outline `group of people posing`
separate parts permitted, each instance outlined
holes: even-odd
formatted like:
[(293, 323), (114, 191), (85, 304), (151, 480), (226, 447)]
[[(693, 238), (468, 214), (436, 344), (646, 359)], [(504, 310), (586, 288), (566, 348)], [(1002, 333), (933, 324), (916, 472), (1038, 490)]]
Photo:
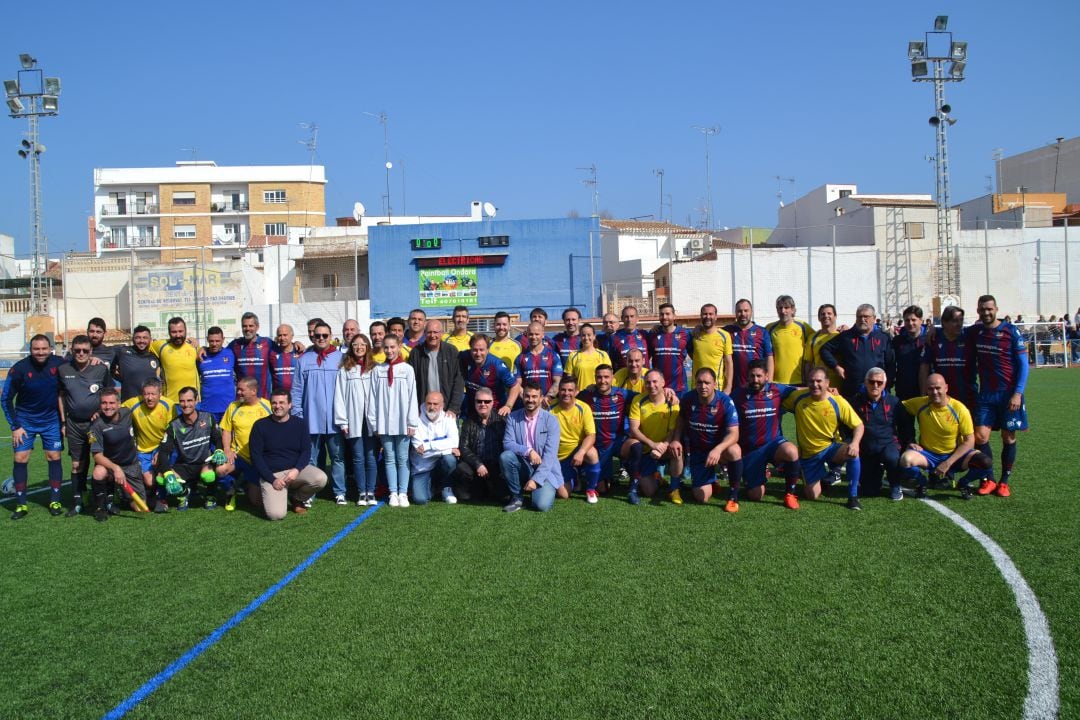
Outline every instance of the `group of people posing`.
[[(354, 320), (345, 321), (341, 350), (331, 344), (332, 328), (319, 318), (308, 322), (308, 347), (296, 341), (288, 324), (278, 327), (274, 341), (262, 336), (254, 313), (241, 317), (242, 336), (226, 344), (222, 328), (210, 328), (204, 348), (189, 341), (183, 318), (169, 320), (169, 340), (152, 341), (148, 328), (136, 327), (131, 347), (104, 346), (105, 324), (96, 318), (71, 344), (70, 357), (55, 356), (47, 336), (34, 336), (30, 354), (11, 369), (1, 397), (14, 444), (15, 520), (27, 516), (27, 466), (36, 436), (41, 436), (48, 465), (51, 514), (62, 515), (60, 453), (66, 436), (75, 498), (66, 515), (81, 515), (92, 489), (94, 516), (103, 521), (118, 510), (117, 491), (137, 509), (235, 508), (239, 494), (270, 520), (305, 511), (328, 482), (335, 502), (345, 506), (350, 475), (358, 506), (376, 505), (384, 485), (391, 508), (431, 502), (496, 501), (509, 513), (530, 505), (544, 512), (579, 490), (588, 504), (619, 492), (633, 505), (645, 498), (682, 504), (684, 484), (695, 502), (726, 492), (725, 510), (737, 513), (741, 499), (762, 500), (769, 477), (782, 476), (784, 506), (797, 511), (800, 479), (803, 499), (815, 499), (845, 471), (848, 509), (861, 510), (860, 498), (884, 492), (900, 501), (905, 482), (924, 497), (928, 482), (951, 486), (956, 474), (960, 495), (1009, 495), (1018, 431), (1028, 428), (1023, 396), (1029, 360), (1017, 328), (997, 318), (996, 300), (987, 294), (978, 300), (978, 321), (965, 329), (963, 309), (948, 306), (937, 329), (912, 305), (897, 333), (879, 326), (873, 306), (860, 305), (852, 328), (837, 328), (834, 306), (819, 307), (819, 330), (795, 318), (795, 302), (786, 294), (776, 300), (777, 321), (759, 326), (750, 300), (736, 302), (734, 323), (720, 328), (716, 305), (704, 304), (694, 329), (678, 326), (674, 306), (661, 304), (656, 327), (639, 328), (636, 307), (604, 317), (599, 332), (573, 307), (562, 312), (563, 330), (549, 333), (547, 311), (536, 307), (524, 332), (512, 338), (510, 315), (496, 313), (492, 335), (469, 332), (468, 308), (454, 308), (450, 329), (416, 308), (406, 317), (372, 322), (366, 335)], [(1002, 434), (1001, 473), (996, 480), (989, 440), (995, 429)], [(794, 415), (796, 438), (785, 439), (780, 422), (784, 412)]]

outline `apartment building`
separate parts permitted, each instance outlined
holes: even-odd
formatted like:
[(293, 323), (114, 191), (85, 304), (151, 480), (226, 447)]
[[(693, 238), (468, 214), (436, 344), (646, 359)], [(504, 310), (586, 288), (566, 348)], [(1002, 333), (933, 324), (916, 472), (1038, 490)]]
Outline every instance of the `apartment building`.
[(144, 262), (163, 262), (199, 258), (207, 260), (235, 255), (248, 244), (297, 243), (314, 227), (325, 227), (325, 167), (316, 165), (276, 166), (219, 166), (213, 161), (178, 161), (174, 167), (142, 168), (98, 168), (94, 170), (94, 226), (90, 231), (90, 250), (102, 255), (119, 252), (134, 253)]

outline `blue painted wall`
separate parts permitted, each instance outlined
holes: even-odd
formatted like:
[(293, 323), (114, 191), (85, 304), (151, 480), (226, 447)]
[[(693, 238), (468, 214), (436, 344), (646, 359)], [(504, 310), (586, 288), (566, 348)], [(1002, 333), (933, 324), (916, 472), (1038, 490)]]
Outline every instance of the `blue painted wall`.
[[(485, 220), (477, 222), (373, 227), (369, 229), (369, 257), (371, 316), (379, 318), (406, 315), (410, 309), (419, 306), (419, 271), (413, 260), (418, 257), (493, 254), (507, 254), (503, 267), (477, 267), (477, 305), (470, 307), (471, 314), (488, 315), (501, 310), (526, 316), (534, 306), (544, 307), (552, 318), (558, 318), (565, 307), (575, 306), (587, 317), (595, 314), (599, 304), (601, 273), (599, 221), (596, 217), (535, 220)], [(442, 238), (442, 250), (413, 251), (412, 238)], [(509, 247), (479, 248), (477, 237), (509, 235)], [(452, 308), (425, 308), (429, 315), (450, 315)], [(593, 240), (593, 282), (590, 288), (590, 232)]]

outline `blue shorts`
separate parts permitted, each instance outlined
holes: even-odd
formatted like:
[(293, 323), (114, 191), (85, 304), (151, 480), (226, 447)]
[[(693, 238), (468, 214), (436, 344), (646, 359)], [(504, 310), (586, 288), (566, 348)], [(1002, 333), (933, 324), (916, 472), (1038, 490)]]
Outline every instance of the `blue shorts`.
[(618, 436), (610, 446), (606, 448), (601, 448), (598, 444), (595, 448), (599, 456), (599, 464), (601, 468), (601, 478), (610, 478), (613, 474), (613, 459), (619, 455), (622, 448), (626, 441), (625, 436)]
[[(952, 453), (942, 453), (944, 454), (935, 453), (924, 448), (917, 451), (927, 461), (929, 470), (935, 470), (938, 465), (945, 461), (950, 457)], [(961, 458), (950, 470), (949, 475), (953, 474), (957, 470), (961, 469), (963, 462), (976, 450), (972, 449)]]
[(743, 488), (754, 488), (766, 484), (766, 473), (767, 465), (772, 462), (779, 448), (788, 441), (781, 436), (752, 451), (743, 451)]
[(989, 427), (993, 430), (1024, 431), (1029, 430), (1025, 401), (1021, 395), (1021, 407), (1015, 411), (1009, 410), (1012, 393), (1005, 391), (979, 392), (973, 417), (975, 426)]
[(816, 483), (825, 478), (829, 471), (829, 467), (840, 467), (844, 462), (833, 463), (830, 459), (842, 447), (842, 443), (832, 443), (827, 448), (815, 455), (807, 458), (800, 458), (799, 462), (805, 483), (809, 485)]
[(235, 474), (239, 475), (247, 484), (254, 485), (258, 485), (260, 480), (258, 472), (252, 464), (246, 461), (240, 456), (236, 454), (235, 461)]
[(30, 423), (23, 424), (22, 428), (27, 432), (24, 441), (17, 446), (13, 446), (14, 452), (21, 452), (33, 450), (35, 437), (40, 436), (42, 440), (42, 446), (45, 451), (61, 451), (64, 447), (59, 422), (59, 418), (55, 421), (38, 426)]
[(702, 487), (711, 484), (717, 480), (717, 472), (723, 463), (719, 463), (715, 466), (711, 467), (704, 465), (709, 452), (694, 452), (687, 455), (687, 467), (690, 473), (691, 482), (693, 487)]
[(140, 468), (143, 473), (149, 473), (153, 471), (154, 464), (153, 461), (156, 451), (152, 452), (138, 452), (137, 455)]
[(583, 466), (574, 467), (572, 463), (573, 453), (565, 459), (560, 461), (560, 466), (564, 483), (567, 485), (570, 491), (577, 490), (576, 483), (579, 473)]
[(643, 478), (650, 477), (659, 472), (662, 476), (665, 473), (668, 460), (659, 460), (653, 457), (647, 450), (643, 455), (640, 461), (638, 471), (639, 476)]

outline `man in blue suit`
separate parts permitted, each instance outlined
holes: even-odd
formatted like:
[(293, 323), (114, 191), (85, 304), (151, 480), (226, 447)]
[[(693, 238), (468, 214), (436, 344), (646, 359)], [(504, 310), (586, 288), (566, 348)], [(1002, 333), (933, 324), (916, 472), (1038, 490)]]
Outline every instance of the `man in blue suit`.
[(552, 508), (557, 490), (564, 484), (558, 456), (560, 427), (556, 418), (549, 412), (540, 408), (544, 392), (536, 381), (528, 381), (523, 384), (522, 402), (524, 407), (511, 413), (507, 421), (504, 437), (504, 451), (500, 457), (500, 465), (511, 496), (510, 502), (502, 509), (506, 512), (514, 512), (523, 508), (523, 492), (532, 492), (531, 503), (536, 510), (546, 512)]

